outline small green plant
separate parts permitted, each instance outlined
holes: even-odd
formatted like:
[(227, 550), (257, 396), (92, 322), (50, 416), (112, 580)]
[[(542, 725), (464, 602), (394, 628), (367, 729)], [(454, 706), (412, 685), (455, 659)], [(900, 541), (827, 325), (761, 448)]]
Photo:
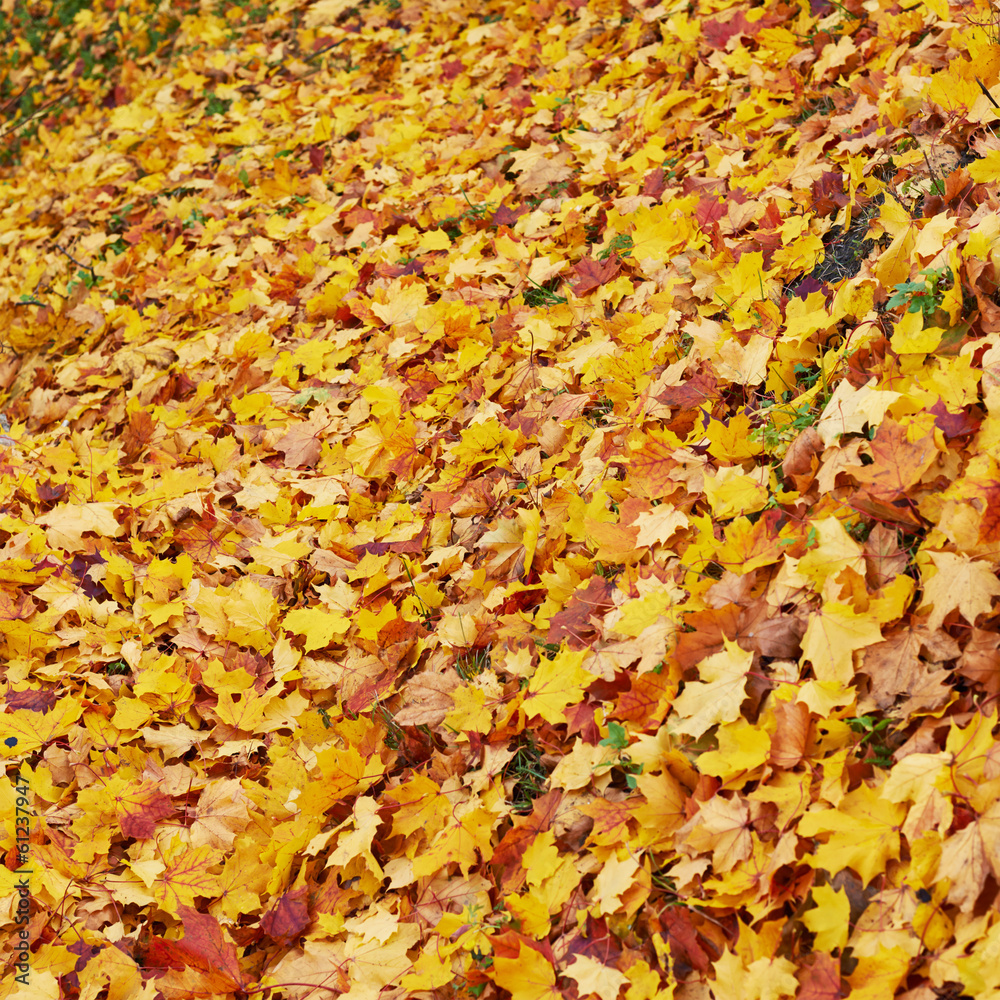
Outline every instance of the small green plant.
[(491, 646), (477, 650), (472, 650), (462, 653), (456, 661), (455, 666), (456, 671), (463, 680), (467, 681), (483, 672), (490, 666), (490, 660)]
[[(762, 443), (768, 452), (772, 452), (789, 443), (803, 430), (814, 424), (819, 416), (811, 401), (794, 408), (786, 406), (774, 406), (765, 411), (768, 419), (766, 424), (753, 428), (750, 433), (750, 440)], [(774, 413), (781, 413), (792, 418), (778, 424), (774, 418)]]
[(598, 260), (605, 261), (614, 253), (617, 253), (621, 258), (630, 257), (633, 247), (633, 237), (629, 234), (617, 234), (611, 241), (607, 247), (598, 254)]
[(200, 209), (193, 209), (187, 218), (182, 222), (182, 228), (187, 229), (197, 225), (202, 225), (207, 220), (207, 216)]
[(128, 664), (124, 659), (120, 659), (107, 664), (105, 668), (106, 675), (111, 676), (116, 676), (127, 675), (131, 673), (131, 669)]
[(918, 532), (910, 533), (901, 528), (897, 528), (897, 544), (906, 554), (910, 563), (914, 560), (918, 551), (924, 540), (924, 535)]
[(796, 382), (799, 386), (807, 389), (813, 387), (822, 375), (822, 370), (820, 366), (816, 365), (807, 365), (800, 362), (795, 364), (793, 371), (796, 378)]
[(203, 96), (207, 97), (207, 104), (205, 112), (206, 117), (217, 116), (224, 116), (228, 111), (233, 101), (219, 98), (214, 92), (206, 92)]
[(861, 520), (848, 523), (844, 525), (845, 530), (849, 536), (859, 543), (864, 543), (867, 539), (873, 529), (874, 525)]
[(483, 221), (490, 217), (496, 211), (495, 206), (490, 203), (486, 203), (478, 205), (472, 203), (463, 187), (460, 192), (469, 207), (458, 216), (449, 216), (441, 220), (440, 229), (446, 233), (451, 241), (455, 242), (462, 234), (462, 221)]
[(420, 613), (426, 623), (430, 622), (434, 617), (435, 613), (433, 609), (427, 606), (416, 589), (411, 570), (404, 559), (403, 566), (405, 571), (415, 598), (420, 608)]
[(598, 742), (602, 746), (607, 746), (620, 752), (628, 748), (629, 742), (627, 730), (618, 723), (611, 721), (608, 725), (608, 736)]
[(584, 408), (582, 412), (583, 417), (592, 428), (597, 428), (605, 426), (609, 422), (609, 418), (613, 413), (613, 404), (606, 396), (602, 396), (600, 399)]
[(664, 181), (671, 181), (677, 178), (680, 165), (684, 157), (679, 154), (671, 154), (666, 157), (661, 165), (664, 172)]
[(542, 193), (527, 200), (528, 206), (532, 209), (536, 209), (547, 199), (554, 198), (561, 194), (569, 187), (572, 180), (569, 179), (557, 182), (551, 182)]
[[(658, 889), (669, 894), (676, 895), (677, 891), (676, 883), (673, 877), (668, 874), (669, 869), (664, 866), (658, 868), (651, 873), (651, 879), (654, 886)], [(670, 901), (665, 905), (676, 905), (675, 901)]]
[(380, 721), (385, 728), (384, 742), (391, 750), (398, 750), (405, 742), (405, 734), (402, 728), (395, 720), (391, 712), (376, 696), (375, 703), (372, 709), (372, 719)]
[(116, 212), (112, 214), (107, 227), (109, 233), (123, 233), (128, 225), (128, 214), (136, 206), (130, 202)]
[(535, 643), (539, 650), (540, 655), (552, 661), (558, 653), (560, 648), (560, 643), (545, 642), (536, 638)]
[(845, 719), (852, 731), (863, 736), (856, 745), (854, 750), (860, 754), (867, 747), (871, 752), (871, 756), (867, 758), (872, 764), (881, 767), (891, 767), (893, 750), (887, 743), (888, 731), (892, 721), (888, 719), (876, 720), (872, 714)]
[(672, 346), (674, 352), (675, 360), (680, 360), (689, 354), (693, 346), (694, 341), (690, 333), (683, 332), (676, 336)]
[[(825, 95), (809, 101), (804, 104), (800, 113), (795, 121), (800, 124), (816, 114), (827, 115), (836, 109), (833, 100), (828, 96)], [(811, 30), (815, 33), (815, 27)]]
[(83, 284), (88, 290), (100, 283), (101, 278), (89, 270), (85, 270), (81, 268), (77, 273), (76, 278), (70, 281), (68, 285), (68, 290), (70, 290), (78, 284)]
[(890, 309), (905, 305), (908, 313), (923, 313), (925, 323), (929, 322), (932, 316), (941, 305), (944, 292), (954, 280), (951, 268), (923, 269), (919, 274), (927, 276), (923, 281), (908, 281), (894, 285), (894, 291), (887, 304)]
[(511, 805), (516, 813), (531, 810), (534, 799), (539, 796), (548, 777), (547, 772), (541, 762), (542, 753), (531, 732), (524, 732), (518, 738), (515, 748), (515, 755), (503, 769), (503, 779), (513, 779), (513, 786), (510, 796)]
[(325, 402), (329, 399), (331, 394), (329, 389), (323, 388), (307, 388), (293, 396), (290, 401), (290, 405), (294, 406), (301, 410), (305, 410)]
[(600, 746), (605, 746), (617, 751), (618, 755), (617, 759), (598, 765), (598, 767), (617, 767), (625, 772), (625, 779), (627, 786), (630, 790), (635, 790), (637, 785), (637, 776), (643, 772), (643, 765), (632, 761), (629, 755), (625, 752), (630, 744), (627, 730), (618, 723), (611, 721), (608, 725), (608, 736), (598, 742)]
[(528, 280), (533, 287), (526, 289), (523, 294), (525, 304), (534, 307), (550, 306), (567, 303), (566, 297), (558, 294), (555, 290), (558, 286), (561, 279), (557, 277), (544, 284), (538, 284), (529, 277)]

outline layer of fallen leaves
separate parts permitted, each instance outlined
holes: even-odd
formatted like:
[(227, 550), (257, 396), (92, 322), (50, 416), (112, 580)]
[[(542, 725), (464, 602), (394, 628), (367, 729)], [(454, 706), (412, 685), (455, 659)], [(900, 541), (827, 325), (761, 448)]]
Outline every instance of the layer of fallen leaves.
[[(643, 3), (281, 0), (261, 7), (179, 4), (172, 24), (150, 5), (93, 4), (45, 24), (51, 46), (9, 48), (10, 84), (42, 95), (10, 127), (38, 129), (0, 178), (0, 302), (5, 426), (0, 442), (0, 584), (5, 756), (31, 786), (31, 997), (469, 997), (730, 1000), (993, 996), (1000, 987), (1000, 747), (997, 743), (1000, 383), (998, 37), (986, 10), (967, 3)], [(15, 788), (3, 785), (3, 997), (16, 995)], [(31, 110), (70, 89), (74, 98), (40, 117)], [(86, 63), (114, 42), (103, 78)]]

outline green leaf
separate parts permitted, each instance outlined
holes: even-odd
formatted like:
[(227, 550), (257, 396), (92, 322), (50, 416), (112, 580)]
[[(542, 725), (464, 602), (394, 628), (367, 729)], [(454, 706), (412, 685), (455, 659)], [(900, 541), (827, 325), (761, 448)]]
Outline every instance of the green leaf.
[(607, 746), (620, 751), (626, 749), (629, 744), (628, 734), (624, 727), (613, 721), (608, 724), (609, 735), (598, 743), (602, 746)]

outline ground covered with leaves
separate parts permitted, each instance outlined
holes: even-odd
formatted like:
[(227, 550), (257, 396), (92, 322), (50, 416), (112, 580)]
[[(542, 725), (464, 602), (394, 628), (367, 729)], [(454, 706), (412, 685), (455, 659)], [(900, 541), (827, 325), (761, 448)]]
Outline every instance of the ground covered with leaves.
[(270, 997), (751, 1000), (1000, 997), (1000, 743), (1000, 583), (999, 26), (974, 3), (543, 0), (531, 2), (288, 0), (260, 4), (4, 2), (0, 205), (0, 620), (4, 749), (1, 997), (129, 1000)]

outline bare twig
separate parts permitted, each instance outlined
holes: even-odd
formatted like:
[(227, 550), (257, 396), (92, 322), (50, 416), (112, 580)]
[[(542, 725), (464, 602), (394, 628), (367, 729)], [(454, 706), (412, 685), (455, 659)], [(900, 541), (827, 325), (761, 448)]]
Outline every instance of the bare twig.
[(10, 108), (14, 107), (17, 103), (29, 89), (27, 83), (20, 91), (10, 97), (0, 108), (0, 113), (5, 114)]
[(315, 51), (309, 56), (303, 59), (303, 62), (310, 63), (325, 53), (337, 47), (347, 41), (346, 37), (323, 47)]
[(56, 245), (56, 249), (69, 259), (75, 265), (80, 268), (88, 271), (95, 282), (97, 281), (97, 277), (92, 266), (78, 261), (67, 251), (63, 247)]
[(0, 140), (23, 126), (46, 111), (54, 105), (69, 95), (71, 91), (67, 90), (50, 101), (36, 109), (31, 115), (17, 122), (0, 132)]
[(981, 90), (994, 107), (1000, 109), (1000, 104), (996, 101), (982, 81), (977, 76), (975, 79)]

